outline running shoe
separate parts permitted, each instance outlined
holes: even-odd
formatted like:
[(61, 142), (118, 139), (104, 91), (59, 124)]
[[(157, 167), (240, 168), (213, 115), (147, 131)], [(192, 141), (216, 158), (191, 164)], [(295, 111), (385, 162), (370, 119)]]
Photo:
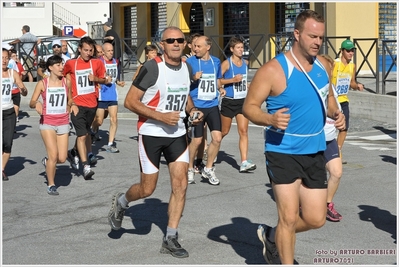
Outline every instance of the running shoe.
[(113, 231), (114, 230), (119, 230), (121, 227), (124, 216), (125, 210), (129, 207), (122, 207), (118, 200), (124, 193), (119, 192), (113, 195), (111, 208), (108, 214), (108, 221)]
[(47, 193), (50, 195), (59, 195), (59, 191), (58, 193), (56, 186), (54, 184), (53, 186), (47, 187)]
[(177, 234), (176, 236), (172, 236), (164, 237), (160, 251), (160, 253), (166, 254), (170, 254), (175, 257), (180, 258), (185, 258), (189, 256), (188, 252), (183, 248), (182, 248), (177, 239)]
[(107, 146), (107, 147), (106, 151), (112, 153), (119, 153), (119, 149), (117, 149), (115, 145), (110, 145), (112, 146)]
[(97, 159), (95, 155), (93, 154), (91, 154), (88, 158), (88, 160), (90, 164), (90, 166), (93, 166), (97, 164)]
[(257, 233), (259, 239), (263, 244), (263, 254), (264, 258), (268, 264), (281, 264), (281, 260), (280, 260), (278, 251), (275, 243), (270, 241), (267, 237), (272, 229), (271, 227), (263, 224), (258, 226)]
[(209, 180), (207, 181), (212, 185), (219, 185), (220, 183), (219, 179), (216, 176), (214, 170), (215, 168), (213, 167), (207, 171), (205, 167), (202, 171), (202, 177)]
[(332, 202), (328, 204), (327, 209), (327, 219), (331, 220), (329, 221), (337, 222), (341, 220), (342, 219), (342, 215), (337, 212), (334, 207), (334, 203)]
[(48, 158), (46, 157), (44, 157), (41, 162), (42, 162), (43, 165), (46, 169), (46, 165)]
[(204, 149), (203, 158), (204, 161), (207, 161), (208, 156), (207, 153), (207, 149)]
[(200, 164), (196, 164), (194, 167), (194, 172), (198, 174), (202, 173), (203, 167), (204, 169), (205, 165), (201, 160), (201, 163)]
[(250, 160), (246, 160), (243, 162), (242, 163), (240, 167), (240, 172), (245, 172), (252, 171), (256, 169), (256, 165)]
[[(72, 151), (74, 149), (72, 149), (68, 151), (68, 159), (70, 163), (72, 168), (76, 170), (80, 169), (79, 168), (79, 156), (78, 158), (77, 152), (76, 150)], [(75, 156), (73, 155), (74, 153), (75, 155)]]
[(95, 174), (94, 171), (91, 170), (90, 165), (85, 165), (83, 169), (83, 175), (85, 180), (90, 180), (93, 175)]
[(4, 181), (8, 181), (9, 179), (7, 175), (6, 175), (4, 171), (2, 171), (2, 180)]
[(94, 142), (102, 140), (102, 138), (99, 134), (98, 132), (96, 133), (91, 133), (91, 138), (93, 144)]
[(194, 184), (196, 183), (194, 179), (194, 173), (195, 173), (194, 169), (190, 168), (188, 170), (188, 183), (190, 184)]

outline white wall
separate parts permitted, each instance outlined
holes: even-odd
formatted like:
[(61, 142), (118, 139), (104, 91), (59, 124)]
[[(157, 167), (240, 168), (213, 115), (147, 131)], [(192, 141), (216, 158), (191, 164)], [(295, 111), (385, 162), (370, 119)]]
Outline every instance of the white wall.
[(87, 22), (93, 22), (100, 21), (104, 24), (110, 16), (109, 9), (109, 2), (66, 2), (58, 1), (57, 4), (62, 7), (80, 17), (80, 22), (81, 28), (88, 32), (89, 30), (87, 27)]
[[(41, 36), (52, 35), (53, 30), (52, 25), (52, 2), (44, 2), (44, 7), (15, 7), (11, 8), (1, 7), (1, 40), (19, 38), (22, 34), (21, 30), (23, 25), (29, 25), (31, 29), (31, 33), (37, 36)], [(88, 32), (87, 22), (101, 21), (103, 24), (109, 17), (109, 2), (66, 2), (58, 1), (57, 4), (80, 18), (81, 28), (87, 32)]]
[(21, 30), (23, 25), (29, 25), (31, 33), (37, 36), (44, 35), (52, 35), (52, 6), (51, 2), (46, 2), (44, 7), (16, 7), (10, 8), (2, 7), (1, 12), (1, 39), (11, 39), (20, 37), (22, 34)]

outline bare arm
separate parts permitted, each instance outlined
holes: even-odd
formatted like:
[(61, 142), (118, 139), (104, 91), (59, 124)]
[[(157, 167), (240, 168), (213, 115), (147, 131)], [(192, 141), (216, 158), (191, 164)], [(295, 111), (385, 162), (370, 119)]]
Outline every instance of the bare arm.
[(335, 120), (335, 127), (338, 129), (344, 129), (345, 127), (345, 117), (338, 107), (337, 102), (334, 95), (332, 84), (332, 71), (331, 66), (328, 61), (324, 58), (320, 56), (318, 56), (318, 58), (321, 62), (325, 68), (329, 78), (329, 92), (327, 102), (327, 116)]
[(353, 67), (354, 66), (353, 68), (351, 80), (350, 84), (351, 88), (355, 89), (356, 90), (363, 91), (364, 87), (364, 85), (360, 83), (357, 83), (356, 80), (356, 67), (354, 63)]
[(180, 111), (175, 111), (164, 113), (157, 111), (154, 109), (147, 106), (141, 102), (141, 100), (145, 92), (139, 89), (132, 84), (127, 94), (125, 99), (124, 106), (131, 111), (137, 114), (146, 118), (156, 120), (172, 126), (177, 124), (180, 119)]
[(252, 81), (243, 105), (243, 113), (245, 117), (255, 124), (263, 126), (272, 126), (278, 129), (286, 130), (291, 115), (287, 114), (288, 108), (279, 109), (275, 114), (269, 114), (261, 109), (263, 103), (272, 93), (275, 88), (283, 87), (277, 82), (280, 81), (285, 77), (283, 71), (275, 59), (267, 63), (258, 69)]
[(72, 85), (70, 73), (69, 73), (65, 76), (66, 80), (66, 84), (68, 89), (68, 102), (67, 104), (69, 108), (69, 112), (71, 113), (73, 112), (75, 116), (79, 111), (79, 109), (73, 99), (72, 90)]
[(9, 43), (11, 45), (21, 42), (19, 39), (17, 39)]
[(13, 71), (13, 75), (15, 83), (18, 87), (20, 89), (21, 95), (26, 96), (28, 92), (28, 91), (23, 82), (22, 81), (21, 77), (20, 77), (19, 73), (14, 70)]
[(43, 81), (39, 81), (36, 85), (30, 101), (29, 106), (31, 108), (35, 108), (39, 115), (42, 115), (43, 107), (42, 103), (39, 101), (39, 97), (42, 91), (44, 90), (44, 86)]
[(221, 79), (220, 80), (221, 85), (229, 84), (234, 83), (240, 82), (241, 81), (243, 77), (242, 74), (238, 74), (236, 75), (232, 78), (227, 78), (229, 79), (224, 78), (225, 73), (226, 73), (230, 66), (229, 62), (228, 60), (224, 60), (221, 65), (222, 73), (223, 78)]
[(46, 76), (45, 73), (44, 73), (42, 68), (40, 67), (38, 67), (37, 70), (38, 77), (39, 76), (43, 78), (47, 77)]

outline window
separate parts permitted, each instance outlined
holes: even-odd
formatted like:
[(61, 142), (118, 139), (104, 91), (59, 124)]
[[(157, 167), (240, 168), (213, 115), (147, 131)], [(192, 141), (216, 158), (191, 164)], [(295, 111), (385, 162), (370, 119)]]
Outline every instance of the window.
[(45, 6), (45, 2), (3, 2), (3, 7), (7, 8), (22, 7), (43, 7)]
[(167, 27), (167, 18), (166, 7), (167, 7), (165, 2), (161, 3), (151, 3), (151, 36), (156, 38), (158, 33), (159, 34), (161, 30), (162, 30)]

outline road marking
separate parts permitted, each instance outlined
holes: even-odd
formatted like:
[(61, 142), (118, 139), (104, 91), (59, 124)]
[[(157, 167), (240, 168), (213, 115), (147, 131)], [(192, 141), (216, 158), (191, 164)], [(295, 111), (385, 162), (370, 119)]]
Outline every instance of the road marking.
[(396, 150), (396, 132), (393, 132), (389, 133), (376, 135), (364, 136), (347, 136), (347, 141), (346, 143), (350, 145), (359, 146), (363, 149), (370, 151), (392, 151)]

